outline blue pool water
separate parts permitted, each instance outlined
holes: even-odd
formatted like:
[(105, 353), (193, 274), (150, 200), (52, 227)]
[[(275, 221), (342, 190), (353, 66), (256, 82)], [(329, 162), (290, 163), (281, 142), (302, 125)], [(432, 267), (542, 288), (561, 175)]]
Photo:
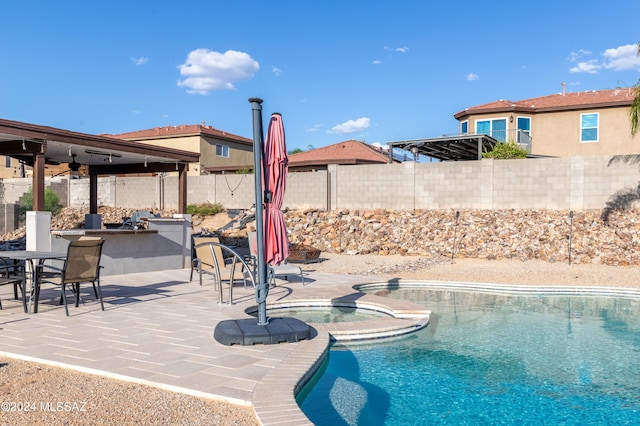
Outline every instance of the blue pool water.
[(388, 315), (380, 312), (352, 307), (322, 306), (305, 306), (303, 307), (295, 307), (275, 308), (271, 307), (267, 309), (267, 315), (275, 317), (294, 317), (306, 323), (328, 323), (351, 322), (361, 321), (383, 317)]
[(443, 424), (457, 425), (498, 424), (547, 425), (640, 424), (640, 299), (541, 295), (526, 296), (409, 288), (380, 292), (386, 296), (417, 302), (432, 310), (431, 324), (427, 328), (400, 339), (363, 345), (334, 345), (322, 369), (298, 396), (298, 404), (315, 425), (420, 425)]

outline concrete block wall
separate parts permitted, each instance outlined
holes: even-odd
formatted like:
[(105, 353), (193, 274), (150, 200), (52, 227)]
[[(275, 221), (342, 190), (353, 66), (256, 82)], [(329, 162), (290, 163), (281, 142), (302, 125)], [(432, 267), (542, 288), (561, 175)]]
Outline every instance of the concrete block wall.
[(14, 230), (19, 227), (19, 205), (15, 204), (0, 203), (0, 233), (3, 234)]
[(114, 182), (115, 201), (117, 206), (123, 207), (126, 206), (138, 206), (156, 209), (160, 209), (160, 195), (159, 184), (160, 176), (152, 177), (127, 177), (129, 178), (118, 177)]
[(351, 208), (375, 208), (414, 209), (414, 163), (402, 163), (400, 164), (368, 165), (360, 165), (340, 166), (336, 168), (336, 173), (331, 175), (331, 180), (335, 182), (335, 205), (331, 205), (332, 209)]
[[(640, 181), (638, 177), (640, 173), (640, 165), (637, 160), (637, 156), (628, 156), (608, 158), (606, 161), (596, 161), (592, 158), (585, 158), (584, 179), (584, 209), (591, 209), (602, 208), (605, 203), (615, 194), (624, 191), (631, 190), (637, 188)], [(601, 178), (606, 175), (606, 179)]]
[[(101, 206), (117, 207), (117, 192), (119, 179), (123, 179), (115, 176), (107, 176), (109, 177), (99, 178), (97, 183), (98, 189), (97, 188), (98, 196), (98, 205)], [(83, 179), (83, 188), (86, 192), (82, 200), (83, 206), (88, 206), (89, 200), (89, 184), (88, 179)], [(71, 183), (74, 183), (78, 180), (72, 180)]]
[[(165, 209), (176, 209), (178, 205), (178, 190), (179, 180), (177, 176), (158, 176), (158, 208)], [(187, 194), (187, 201), (189, 198)]]
[(415, 180), (415, 187), (416, 209), (460, 209), (481, 208), (484, 188), (489, 188), (490, 195), (493, 182), (483, 174), (484, 162), (470, 161), (469, 162), (441, 163), (420, 163), (416, 165)]
[(19, 203), (20, 199), (23, 195), (29, 191), (29, 189), (32, 185), (32, 180), (23, 178), (10, 178), (8, 179), (2, 179), (2, 199), (0, 202), (12, 204)]
[(207, 176), (215, 187), (215, 203), (219, 203), (227, 208), (234, 209), (249, 209), (255, 202), (255, 182), (253, 174), (244, 174), (229, 173), (225, 174)]
[(494, 160), (493, 183), (493, 205), (499, 205), (507, 209), (511, 208), (518, 209), (523, 207), (532, 208), (562, 209), (568, 207), (569, 203), (571, 178), (570, 158), (561, 158), (559, 159), (538, 159), (526, 163), (521, 163), (517, 160)]
[(328, 181), (329, 176), (327, 171), (317, 171), (319, 172), (299, 173), (289, 173), (287, 180), (287, 188), (283, 203), (283, 207), (289, 207), (293, 209), (300, 208), (306, 208), (327, 210), (330, 205), (329, 192), (330, 185)]
[[(346, 209), (371, 209), (380, 208), (396, 210), (413, 209), (552, 209), (591, 210), (604, 208), (608, 200), (617, 193), (637, 189), (640, 179), (640, 155), (612, 157), (591, 157), (545, 158), (521, 160), (493, 160), (435, 163), (412, 163), (344, 166), (330, 165), (326, 171), (310, 172), (293, 172), (289, 174), (284, 206), (289, 208)], [(99, 205), (132, 208), (153, 208), (176, 209), (178, 200), (178, 177), (102, 177), (98, 179)], [(197, 204), (206, 202), (219, 203), (227, 209), (247, 209), (254, 204), (254, 176), (230, 173), (223, 175), (189, 176), (188, 182), (187, 204)], [(89, 198), (88, 179), (57, 179), (55, 186), (47, 178), (47, 185), (55, 189), (63, 184), (68, 185), (68, 204), (73, 207), (87, 207)], [(5, 203), (16, 203), (31, 185), (31, 179), (14, 179), (2, 180)]]
[[(208, 176), (202, 175), (204, 176), (193, 176), (188, 178), (187, 199), (189, 204), (200, 204), (209, 202), (214, 203), (216, 199), (216, 185), (212, 183), (212, 179)], [(175, 185), (177, 185), (177, 177), (176, 181)], [(176, 204), (177, 206), (177, 199)]]

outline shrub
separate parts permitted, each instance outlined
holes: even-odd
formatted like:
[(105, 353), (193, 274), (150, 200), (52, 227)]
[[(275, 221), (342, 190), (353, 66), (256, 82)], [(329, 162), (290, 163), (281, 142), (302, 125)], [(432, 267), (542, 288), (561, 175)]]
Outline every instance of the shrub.
[(212, 203), (202, 203), (204, 204), (190, 205), (187, 206), (187, 213), (192, 215), (197, 214), (205, 216), (208, 215), (214, 215), (225, 210), (219, 203), (214, 204)]
[(516, 143), (512, 141), (507, 142), (502, 142), (495, 145), (491, 151), (485, 151), (481, 154), (483, 158), (506, 159), (519, 159), (526, 158), (528, 154), (526, 150), (522, 148)]
[[(44, 194), (44, 210), (50, 212), (54, 215), (60, 212), (63, 207), (60, 203), (59, 197), (57, 193), (49, 188), (46, 188)], [(30, 187), (28, 192), (23, 195), (20, 200), (20, 215), (26, 215), (26, 212), (33, 210), (33, 189), (34, 188)]]

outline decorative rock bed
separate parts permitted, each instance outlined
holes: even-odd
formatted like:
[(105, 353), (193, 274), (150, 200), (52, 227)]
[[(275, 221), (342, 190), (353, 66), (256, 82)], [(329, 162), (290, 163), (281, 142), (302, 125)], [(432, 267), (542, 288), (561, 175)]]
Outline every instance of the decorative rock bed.
[[(570, 257), (571, 263), (597, 263), (611, 265), (640, 265), (640, 209), (611, 211), (607, 225), (601, 220), (601, 210), (575, 212), (572, 219), (569, 211), (549, 210), (461, 210), (457, 220), (455, 210), (396, 211), (379, 209), (375, 210), (337, 210), (328, 212), (316, 210), (287, 210), (285, 216), (289, 233), (289, 240), (293, 247), (311, 247), (320, 258), (320, 252), (359, 254), (423, 256), (428, 258), (445, 257), (499, 259), (537, 259), (550, 262), (568, 262)], [(65, 208), (63, 213), (52, 218), (52, 229), (72, 229), (82, 227), (86, 210)], [(242, 246), (246, 240), (246, 229), (255, 229), (252, 222), (244, 229), (231, 228), (224, 233), (226, 243)], [(115, 209), (101, 208), (99, 212), (103, 215), (103, 223), (116, 222), (138, 209)], [(2, 240), (18, 240), (24, 237), (24, 228), (2, 236)], [(172, 212), (166, 211), (162, 216), (170, 216)]]

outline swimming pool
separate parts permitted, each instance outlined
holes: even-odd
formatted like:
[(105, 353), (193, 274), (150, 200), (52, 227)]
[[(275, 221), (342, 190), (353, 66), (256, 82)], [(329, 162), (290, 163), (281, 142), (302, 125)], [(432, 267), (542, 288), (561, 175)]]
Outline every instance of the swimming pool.
[(334, 345), (322, 368), (296, 398), (304, 413), (317, 425), (349, 424), (353, 425), (486, 424), (631, 424), (637, 422), (640, 415), (640, 298), (634, 297), (575, 296), (552, 294), (522, 295), (474, 291), (436, 290), (424, 286), (371, 292), (422, 304), (432, 310), (431, 324), (426, 328), (400, 339), (361, 345)]
[[(323, 305), (317, 304), (316, 305), (303, 303), (300, 305), (270, 305), (267, 309), (267, 315), (270, 317), (291, 317), (296, 318), (306, 323), (328, 323), (351, 322), (363, 321), (388, 316), (386, 313), (369, 309), (359, 308), (355, 306), (337, 306), (330, 304)], [(245, 311), (250, 315), (257, 316), (257, 308), (251, 307)]]

